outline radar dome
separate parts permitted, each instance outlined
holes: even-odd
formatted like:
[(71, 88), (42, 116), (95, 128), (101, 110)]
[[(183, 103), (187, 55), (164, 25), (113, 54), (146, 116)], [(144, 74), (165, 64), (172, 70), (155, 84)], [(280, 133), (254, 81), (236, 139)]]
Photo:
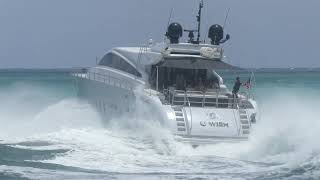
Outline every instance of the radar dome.
[(224, 32), (223, 27), (217, 24), (213, 25), (209, 28), (209, 30), (208, 36), (211, 40), (211, 44), (214, 45), (219, 45), (224, 36)]
[(166, 34), (167, 38), (168, 37), (170, 41), (170, 43), (175, 44), (179, 43), (179, 38), (182, 37), (183, 31), (183, 30), (182, 26), (178, 23), (174, 22), (176, 23), (171, 23), (168, 27)]

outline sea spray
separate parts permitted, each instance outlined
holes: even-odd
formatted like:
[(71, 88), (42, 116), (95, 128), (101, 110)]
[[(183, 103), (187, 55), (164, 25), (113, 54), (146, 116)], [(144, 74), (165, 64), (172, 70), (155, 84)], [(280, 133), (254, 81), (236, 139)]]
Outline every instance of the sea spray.
[(114, 131), (121, 132), (125, 134), (131, 138), (137, 138), (146, 143), (147, 143), (160, 154), (170, 154), (175, 152), (173, 149), (175, 148), (174, 143), (174, 136), (171, 132), (164, 120), (166, 113), (162, 111), (161, 103), (155, 94), (151, 94), (154, 92), (146, 92), (142, 86), (138, 86), (134, 91), (135, 99), (134, 108), (135, 110), (128, 115), (119, 117), (111, 120), (106, 128)]
[(283, 93), (284, 92), (289, 92), (285, 89), (281, 89), (284, 91), (273, 92), (269, 94), (269, 98), (260, 103), (261, 111), (261, 118), (254, 126), (252, 134), (250, 136), (248, 141), (233, 144), (223, 143), (203, 146), (188, 152), (183, 155), (213, 155), (252, 161), (286, 164), (292, 166), (298, 165), (314, 155), (320, 153), (320, 145), (317, 137), (320, 136), (320, 120), (319, 122), (320, 113), (314, 109), (318, 106), (318, 100), (312, 98), (312, 94), (305, 95), (301, 94)]
[[(183, 179), (191, 178), (234, 179), (290, 179), (295, 178), (318, 179), (320, 170), (320, 161), (318, 137), (319, 131), (319, 116), (318, 74), (307, 75), (311, 77), (316, 77), (315, 80), (302, 81), (296, 78), (305, 74), (295, 74), (292, 81), (289, 75), (265, 74), (257, 74), (257, 85), (255, 92), (261, 111), (260, 118), (254, 126), (253, 130), (248, 141), (232, 144), (224, 143), (200, 146), (194, 149), (191, 145), (175, 142), (172, 134), (153, 113), (153, 108), (149, 109), (140, 104), (142, 116), (128, 116), (121, 119), (113, 119), (114, 124), (110, 123), (105, 126), (100, 125), (102, 120), (88, 102), (78, 100), (68, 92), (71, 88), (67, 85), (62, 91), (56, 87), (56, 81), (51, 85), (50, 81), (33, 83), (27, 82), (18, 83), (4, 87), (0, 94), (2, 100), (0, 112), (1, 123), (0, 132), (3, 141), (0, 145), (1, 150), (11, 148), (10, 157), (23, 156), (21, 161), (9, 162), (7, 157), (0, 157), (1, 167), (0, 171), (22, 174), (27, 177), (35, 178), (37, 177), (87, 179), (94, 177), (101, 179), (111, 176), (121, 178), (160, 177), (166, 178), (171, 177)], [(33, 126), (42, 127), (43, 131), (34, 130), (27, 131), (23, 122), (32, 122)], [(41, 160), (33, 158), (40, 154), (48, 153), (47, 158)], [(91, 172), (89, 176), (85, 175), (87, 171)], [(19, 164), (19, 167), (12, 164)], [(30, 162), (25, 162), (26, 158)], [(56, 151), (60, 153), (52, 153)]]
[(4, 88), (7, 90), (0, 92), (1, 103), (0, 104), (0, 124), (1, 122), (0, 131), (0, 139), (8, 141), (9, 140), (31, 136), (37, 134), (53, 132), (69, 127), (70, 128), (74, 128), (92, 126), (100, 126), (100, 120), (94, 108), (92, 108), (89, 104), (74, 97), (63, 98), (65, 96), (58, 91), (54, 91), (48, 87), (37, 84), (30, 85), (23, 82), (18, 82)]

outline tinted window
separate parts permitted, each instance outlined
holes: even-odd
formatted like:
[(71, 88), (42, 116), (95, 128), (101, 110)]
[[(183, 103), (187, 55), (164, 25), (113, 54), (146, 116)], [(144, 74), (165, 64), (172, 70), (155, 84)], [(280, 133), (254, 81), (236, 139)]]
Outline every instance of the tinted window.
[(99, 63), (99, 65), (107, 66), (110, 67), (126, 72), (136, 76), (141, 77), (141, 75), (136, 69), (123, 59), (115, 54), (109, 53), (104, 56)]

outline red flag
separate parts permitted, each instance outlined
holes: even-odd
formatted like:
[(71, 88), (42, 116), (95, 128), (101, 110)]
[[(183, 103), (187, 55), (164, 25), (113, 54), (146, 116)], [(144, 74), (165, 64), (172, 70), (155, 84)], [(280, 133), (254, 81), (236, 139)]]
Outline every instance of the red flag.
[(244, 86), (248, 89), (252, 88), (251, 87), (251, 78), (249, 78), (245, 84), (244, 82)]

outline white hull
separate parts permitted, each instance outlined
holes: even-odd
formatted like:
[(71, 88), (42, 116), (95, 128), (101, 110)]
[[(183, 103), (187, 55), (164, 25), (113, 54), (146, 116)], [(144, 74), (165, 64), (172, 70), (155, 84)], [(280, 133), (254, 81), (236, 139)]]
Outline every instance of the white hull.
[(94, 105), (101, 115), (107, 120), (125, 115), (131, 112), (135, 111), (135, 104), (136, 100), (132, 90), (127, 89), (106, 83), (98, 81), (94, 81), (87, 78), (83, 78), (77, 77), (76, 82), (77, 89), (77, 93), (79, 97), (87, 100)]

